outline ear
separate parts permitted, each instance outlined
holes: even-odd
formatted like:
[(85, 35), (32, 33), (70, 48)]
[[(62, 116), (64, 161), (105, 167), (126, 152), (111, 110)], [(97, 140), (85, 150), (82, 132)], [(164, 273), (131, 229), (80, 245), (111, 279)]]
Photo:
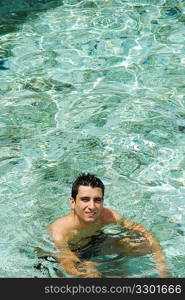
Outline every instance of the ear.
[(72, 197), (70, 197), (70, 205), (72, 210), (74, 210), (75, 206), (75, 199)]

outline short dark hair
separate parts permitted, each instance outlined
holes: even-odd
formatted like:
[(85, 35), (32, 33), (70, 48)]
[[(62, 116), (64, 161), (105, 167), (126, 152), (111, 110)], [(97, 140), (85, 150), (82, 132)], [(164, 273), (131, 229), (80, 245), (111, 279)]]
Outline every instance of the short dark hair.
[(72, 189), (71, 196), (75, 200), (78, 193), (78, 190), (80, 185), (85, 186), (91, 186), (93, 188), (101, 188), (103, 196), (104, 196), (104, 190), (105, 188), (103, 182), (98, 178), (94, 175), (89, 173), (81, 173), (77, 178), (72, 185)]

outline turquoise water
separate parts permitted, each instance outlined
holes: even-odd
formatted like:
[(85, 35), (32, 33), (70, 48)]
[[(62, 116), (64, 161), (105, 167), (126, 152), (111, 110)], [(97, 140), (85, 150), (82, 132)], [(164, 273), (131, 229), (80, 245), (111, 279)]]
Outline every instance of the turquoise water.
[[(69, 197), (72, 182), (81, 171), (87, 171), (97, 174), (104, 182), (106, 186), (105, 206), (114, 208), (124, 215), (142, 224), (158, 238), (165, 252), (168, 264), (174, 277), (185, 277), (184, 233), (185, 229), (185, 87), (185, 1), (145, 0), (107, 0), (87, 1), (67, 0), (63, 1), (38, 1), (37, 7), (34, 1), (18, 1), (17, 7), (3, 4), (3, 14), (0, 18), (0, 59), (5, 58), (9, 59), (0, 66), (0, 191), (1, 230), (0, 245), (0, 277), (66, 277), (62, 270), (57, 270), (56, 264), (44, 261), (42, 271), (33, 267), (40, 262), (34, 251), (37, 246), (47, 251), (54, 248), (44, 228), (48, 223), (69, 212)], [(111, 256), (101, 267), (105, 276), (138, 277), (157, 277), (150, 256), (137, 258), (112, 260)]]

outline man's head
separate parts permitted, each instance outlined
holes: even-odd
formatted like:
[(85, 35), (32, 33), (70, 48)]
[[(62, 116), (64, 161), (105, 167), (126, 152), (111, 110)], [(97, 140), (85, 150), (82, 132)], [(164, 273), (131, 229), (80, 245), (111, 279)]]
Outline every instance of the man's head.
[(93, 223), (99, 220), (100, 215), (103, 208), (104, 184), (95, 175), (82, 173), (75, 181), (73, 184), (72, 189), (71, 197), (70, 199), (71, 207), (79, 221), (83, 223)]
[(72, 186), (72, 188), (71, 197), (75, 200), (78, 193), (79, 187), (80, 186), (89, 186), (93, 188), (100, 188), (102, 190), (102, 194), (104, 197), (104, 185), (102, 181), (94, 175), (89, 173), (83, 173), (78, 176), (78, 177), (74, 182)]

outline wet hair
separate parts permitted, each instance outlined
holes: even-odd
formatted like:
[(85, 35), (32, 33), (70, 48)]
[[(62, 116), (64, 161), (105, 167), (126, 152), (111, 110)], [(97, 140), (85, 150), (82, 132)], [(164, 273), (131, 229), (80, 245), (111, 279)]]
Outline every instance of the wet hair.
[(104, 196), (104, 185), (102, 181), (94, 175), (89, 173), (81, 173), (74, 182), (72, 186), (71, 198), (76, 199), (76, 197), (78, 193), (79, 186), (91, 186), (93, 188), (101, 188), (103, 196)]

